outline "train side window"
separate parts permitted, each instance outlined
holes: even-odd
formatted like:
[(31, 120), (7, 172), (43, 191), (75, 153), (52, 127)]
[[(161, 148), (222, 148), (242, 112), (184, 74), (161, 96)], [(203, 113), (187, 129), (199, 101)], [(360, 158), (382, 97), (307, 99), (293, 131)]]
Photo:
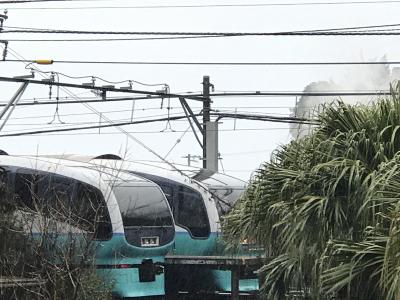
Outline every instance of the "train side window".
[(112, 232), (111, 221), (106, 202), (101, 192), (96, 188), (84, 183), (78, 183), (77, 193), (73, 205), (74, 215), (78, 216), (79, 227), (93, 233), (95, 239), (102, 240), (106, 240), (111, 238)]
[[(15, 171), (14, 182), (14, 194), (18, 206), (24, 209), (29, 209), (40, 213), (61, 222), (65, 222), (84, 230), (94, 233), (94, 239), (107, 239), (111, 238), (112, 232), (111, 223), (108, 209), (103, 196), (99, 190), (87, 184), (79, 183), (75, 180), (64, 176), (35, 170), (25, 169), (19, 169)], [(74, 191), (77, 184), (77, 192)]]
[(204, 205), (202, 197), (194, 191), (183, 186), (180, 186), (178, 195), (177, 216), (177, 224), (185, 227), (189, 230), (193, 237), (202, 238), (208, 237), (210, 233), (210, 229), (206, 209)]
[(9, 208), (15, 209), (15, 202), (12, 196), (10, 183), (12, 179), (12, 169), (6, 166), (0, 166), (0, 196), (1, 198), (0, 203), (1, 201), (3, 205), (9, 205)]
[(67, 222), (74, 223), (74, 218), (71, 212), (71, 203), (73, 195), (75, 183), (76, 181), (70, 178), (63, 176), (55, 174), (49, 174), (49, 184), (46, 186), (43, 185), (39, 186), (39, 194), (43, 195), (44, 201), (46, 204), (49, 215), (53, 218), (62, 221)]
[(14, 184), (14, 192), (18, 206), (25, 209), (30, 209), (34, 211), (41, 211), (45, 208), (42, 204), (44, 198), (39, 193), (39, 187), (43, 187), (48, 186), (48, 176), (40, 172), (32, 170), (24, 169), (18, 169), (15, 175)]
[(164, 184), (159, 184), (159, 185), (165, 195), (166, 198), (172, 211), (174, 212), (173, 197), (174, 196), (173, 189), (171, 186)]

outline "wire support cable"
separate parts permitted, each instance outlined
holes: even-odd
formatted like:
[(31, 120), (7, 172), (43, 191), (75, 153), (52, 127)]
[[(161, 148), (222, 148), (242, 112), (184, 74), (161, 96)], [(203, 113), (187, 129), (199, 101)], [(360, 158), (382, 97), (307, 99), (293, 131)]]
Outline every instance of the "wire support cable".
[(61, 72), (50, 71), (48, 72), (42, 72), (40, 73), (47, 74), (56, 74), (67, 78), (74, 79), (89, 79), (87, 78), (99, 80), (110, 84), (115, 84), (130, 83), (134, 83), (145, 86), (168, 86), (168, 84), (164, 83), (145, 83), (135, 80), (130, 79), (126, 80), (118, 81), (110, 81), (98, 76), (89, 75), (79, 76), (74, 76), (66, 74)]

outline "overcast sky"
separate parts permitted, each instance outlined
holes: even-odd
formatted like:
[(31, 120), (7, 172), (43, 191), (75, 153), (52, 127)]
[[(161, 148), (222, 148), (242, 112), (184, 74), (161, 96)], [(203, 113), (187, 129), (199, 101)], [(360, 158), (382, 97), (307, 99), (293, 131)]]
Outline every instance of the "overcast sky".
[[(114, 1), (49, 2), (32, 4), (1, 4), (0, 8), (8, 8), (9, 19), (3, 25), (10, 26), (61, 29), (111, 31), (271, 32), (391, 24), (399, 23), (400, 3), (378, 3), (374, 4), (232, 7), (184, 8), (109, 8), (54, 10), (49, 8), (73, 7), (228, 4), (243, 4), (251, 1)], [(399, 53), (400, 37), (396, 36), (293, 37), (234, 37), (201, 39), (103, 42), (9, 42), (8, 60), (17, 54), (27, 59), (123, 61), (267, 62), (346, 61), (377, 60), (386, 55), (388, 61), (400, 61)], [(210, 66), (54, 64), (50, 66), (39, 66), (42, 71), (57, 71), (72, 76), (98, 76), (109, 81), (121, 81), (130, 79), (150, 84), (167, 83), (172, 92), (200, 92), (203, 75), (209, 75), (217, 91), (300, 91), (311, 82), (326, 80), (341, 83), (351, 80), (359, 74), (374, 74), (377, 67), (359, 68), (340, 66)], [(227, 173), (245, 179), (263, 162), (269, 160), (272, 149), (291, 140), (288, 124), (222, 119), (219, 146), (223, 166)], [(90, 154), (112, 153), (121, 154), (130, 159), (142, 159), (159, 160), (153, 154), (114, 129), (95, 130), (49, 135), (2, 138), (0, 147), (11, 154), (38, 153), (42, 154), (67, 153)], [(123, 127), (163, 157), (176, 145), (167, 158), (172, 161), (185, 164), (187, 154), (201, 155), (201, 150), (190, 130), (184, 133), (190, 125), (185, 121)], [(288, 115), (295, 102), (295, 97), (267, 97), (263, 98), (236, 97), (213, 99), (212, 108), (229, 111), (265, 113), (281, 116)], [(18, 107), (3, 132), (30, 129), (66, 126), (57, 119), (51, 124), (55, 110), (54, 106)], [(70, 126), (96, 124), (100, 118), (82, 104), (70, 105), (59, 106), (60, 119)], [(168, 100), (164, 100), (163, 110), (159, 99), (136, 101), (133, 116), (136, 120), (167, 115)], [(132, 101), (93, 106), (108, 118), (116, 121), (129, 120), (132, 114)], [(24, 63), (0, 62), (0, 76), (13, 76), (27, 74)], [(0, 38), (83, 38), (87, 36), (16, 34), (2, 34)], [(22, 99), (49, 97), (49, 87), (28, 87)], [(2, 102), (7, 102), (19, 85), (10, 83), (0, 83)], [(178, 100), (172, 98), (170, 114), (182, 114)], [(70, 92), (80, 97), (94, 97), (90, 91), (70, 89)], [(60, 81), (82, 83), (90, 80), (61, 77)], [(160, 88), (136, 85), (134, 89), (155, 90)], [(188, 100), (194, 110), (199, 111), (200, 103)], [(280, 1), (255, 1), (250, 3), (276, 3)], [(366, 88), (377, 89), (372, 80)], [(52, 98), (55, 102), (56, 89), (52, 88)], [(67, 96), (66, 91), (60, 90), (60, 97)]]

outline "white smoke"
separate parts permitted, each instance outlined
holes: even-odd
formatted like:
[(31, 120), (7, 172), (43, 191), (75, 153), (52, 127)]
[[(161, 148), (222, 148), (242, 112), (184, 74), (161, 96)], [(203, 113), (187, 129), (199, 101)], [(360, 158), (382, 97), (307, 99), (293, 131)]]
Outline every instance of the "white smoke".
[[(306, 86), (303, 92), (330, 92), (341, 91), (345, 92), (366, 91), (370, 92), (377, 91), (388, 90), (391, 83), (400, 79), (400, 68), (395, 68), (391, 69), (386, 63), (379, 65), (358, 65), (348, 68), (345, 74), (340, 78), (328, 81), (322, 81), (314, 82)], [(297, 102), (295, 107), (291, 111), (292, 116), (311, 118), (320, 112), (323, 104), (329, 103), (338, 99), (339, 97), (325, 96), (302, 96)], [(290, 133), (295, 138), (300, 138), (310, 133), (312, 127), (308, 125), (290, 124)], [(360, 103), (367, 104), (377, 98), (370, 96), (346, 96), (339, 99), (347, 103)], [(386, 56), (376, 61), (386, 62)]]

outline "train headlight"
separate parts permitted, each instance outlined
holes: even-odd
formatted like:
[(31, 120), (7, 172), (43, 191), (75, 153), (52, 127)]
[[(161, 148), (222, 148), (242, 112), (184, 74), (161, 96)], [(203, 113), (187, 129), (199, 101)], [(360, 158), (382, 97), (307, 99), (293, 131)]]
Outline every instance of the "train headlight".
[(154, 247), (159, 246), (159, 238), (158, 236), (155, 236), (151, 237), (141, 237), (141, 246), (144, 247)]
[(245, 246), (245, 245), (249, 245), (249, 241), (247, 239), (243, 239), (240, 243), (240, 245)]

